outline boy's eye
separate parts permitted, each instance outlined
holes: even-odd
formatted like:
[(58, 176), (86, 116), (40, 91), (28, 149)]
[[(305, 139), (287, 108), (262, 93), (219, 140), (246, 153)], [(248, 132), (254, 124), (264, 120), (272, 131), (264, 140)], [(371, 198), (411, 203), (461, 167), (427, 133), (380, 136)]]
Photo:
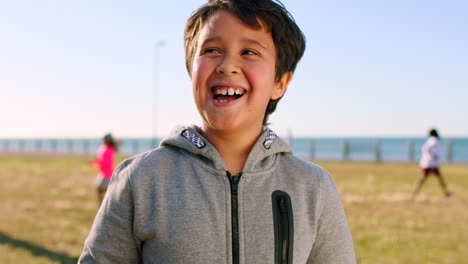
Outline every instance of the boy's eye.
[(259, 54), (257, 52), (253, 50), (247, 49), (248, 50), (243, 50), (242, 53), (242, 55), (255, 55)]
[(205, 49), (203, 53), (219, 53), (220, 51), (218, 49), (214, 48), (208, 48), (206, 49)]

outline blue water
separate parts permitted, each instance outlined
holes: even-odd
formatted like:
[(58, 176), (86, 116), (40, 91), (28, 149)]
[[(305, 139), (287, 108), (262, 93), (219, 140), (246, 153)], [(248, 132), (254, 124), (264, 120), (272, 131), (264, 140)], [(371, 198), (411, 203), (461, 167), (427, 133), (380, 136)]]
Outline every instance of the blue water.
[[(420, 157), (420, 149), (427, 138), (294, 138), (292, 141), (292, 148), (294, 153), (298, 156), (305, 159), (320, 160), (357, 160), (372, 161), (376, 160), (394, 162), (411, 162), (418, 161)], [(0, 139), (0, 152), (47, 152), (70, 153), (94, 153), (101, 142), (100, 139), (75, 139)], [(468, 163), (468, 138), (443, 138), (441, 141), (441, 156), (442, 162)], [(144, 152), (159, 144), (159, 140), (154, 141), (150, 138), (123, 138), (118, 152), (129, 155)]]
[[(365, 160), (369, 161), (376, 160), (396, 162), (419, 161), (421, 154), (421, 148), (427, 138), (297, 138), (292, 141), (292, 147), (295, 154), (300, 157), (305, 159), (326, 160), (342, 160), (346, 159), (353, 160)], [(441, 160), (444, 162), (448, 161), (457, 163), (468, 162), (468, 138), (447, 138), (441, 140)], [(345, 150), (347, 144), (348, 157)]]

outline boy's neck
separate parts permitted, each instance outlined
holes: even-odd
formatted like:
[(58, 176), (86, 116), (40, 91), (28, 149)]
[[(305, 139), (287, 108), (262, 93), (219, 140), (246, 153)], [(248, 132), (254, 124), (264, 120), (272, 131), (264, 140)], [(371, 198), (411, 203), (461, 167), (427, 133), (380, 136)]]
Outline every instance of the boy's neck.
[(223, 131), (211, 129), (204, 127), (200, 131), (218, 151), (222, 158), (228, 171), (233, 175), (235, 175), (242, 171), (247, 158), (252, 148), (261, 134), (261, 129), (255, 130), (249, 130), (241, 132), (237, 131)]

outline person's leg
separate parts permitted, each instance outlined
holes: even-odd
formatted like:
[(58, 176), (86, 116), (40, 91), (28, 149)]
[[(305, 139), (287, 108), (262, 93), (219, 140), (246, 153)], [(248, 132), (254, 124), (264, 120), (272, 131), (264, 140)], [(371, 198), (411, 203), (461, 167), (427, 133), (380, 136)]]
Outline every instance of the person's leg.
[(425, 182), (427, 178), (429, 171), (428, 169), (422, 169), (421, 172), (421, 176), (417, 183), (416, 184), (415, 188), (413, 192), (413, 197), (415, 197), (419, 192), (421, 188)]
[(105, 179), (100, 175), (98, 175), (96, 182), (97, 180), (96, 188), (97, 186), (97, 190), (98, 208), (101, 205), (103, 200), (106, 193), (109, 182), (110, 181)]
[(99, 188), (97, 189), (98, 193), (98, 204), (99, 206), (103, 203), (102, 202), (107, 190), (106, 188)]
[(438, 168), (435, 168), (432, 170), (439, 180), (439, 183), (445, 195), (445, 196), (449, 197), (451, 194), (451, 193), (448, 189), (444, 179), (440, 172)]

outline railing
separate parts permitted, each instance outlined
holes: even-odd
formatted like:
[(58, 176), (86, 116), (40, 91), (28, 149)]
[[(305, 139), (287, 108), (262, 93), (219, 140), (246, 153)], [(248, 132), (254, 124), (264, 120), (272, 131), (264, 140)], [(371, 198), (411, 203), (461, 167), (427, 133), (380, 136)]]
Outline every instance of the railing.
[[(306, 159), (317, 160), (345, 160), (343, 161), (360, 160), (382, 162), (392, 161), (399, 162), (415, 162), (419, 161), (421, 153), (421, 149), (424, 139), (410, 139), (406, 140), (402, 139), (396, 140), (364, 140), (354, 139), (348, 140), (344, 139), (340, 140), (335, 139), (330, 142), (318, 139), (311, 139), (300, 143), (302, 146), (293, 143), (293, 150), (302, 157)], [(468, 139), (457, 139), (453, 140), (447, 139), (441, 143), (441, 161), (451, 163), (468, 163)], [(304, 144), (308, 144), (308, 148), (305, 148)]]
[[(46, 153), (73, 153), (94, 154), (101, 143), (101, 139), (0, 139), (0, 152), (8, 152), (33, 153), (37, 152)], [(159, 140), (148, 138), (143, 139), (139, 138), (140, 139), (126, 139), (119, 142), (119, 152), (126, 154), (133, 154), (145, 152), (155, 147), (159, 144)]]
[[(395, 140), (383, 139), (313, 139), (309, 138), (307, 139), (294, 139), (292, 143), (292, 148), (296, 155), (306, 159), (315, 160), (343, 160), (347, 161), (360, 160), (380, 162), (392, 161), (401, 162), (415, 162), (419, 160), (421, 147), (425, 139), (399, 139)], [(0, 152), (13, 152), (17, 153), (28, 152), (57, 153), (81, 153), (94, 154), (98, 147), (101, 143), (101, 139), (0, 139)], [(468, 139), (444, 139), (441, 145), (441, 159), (443, 162), (468, 163)], [(125, 154), (131, 155), (144, 152), (153, 148), (159, 144), (159, 140), (155, 140), (150, 138), (127, 138), (120, 142), (119, 152)]]

